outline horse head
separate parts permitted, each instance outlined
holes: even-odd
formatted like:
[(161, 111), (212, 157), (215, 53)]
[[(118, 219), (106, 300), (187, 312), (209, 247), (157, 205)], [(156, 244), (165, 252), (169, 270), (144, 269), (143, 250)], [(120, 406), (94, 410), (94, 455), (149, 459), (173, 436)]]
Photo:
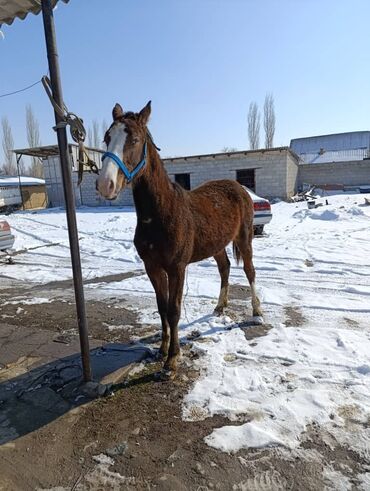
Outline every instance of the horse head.
[(104, 141), (107, 147), (107, 151), (102, 156), (103, 165), (96, 183), (96, 188), (103, 197), (107, 199), (112, 200), (116, 198), (121, 190), (137, 176), (142, 170), (146, 163), (147, 139), (147, 124), (151, 111), (151, 101), (138, 113), (128, 112), (124, 112), (121, 106), (117, 103), (114, 107), (112, 112), (113, 122), (105, 134)]

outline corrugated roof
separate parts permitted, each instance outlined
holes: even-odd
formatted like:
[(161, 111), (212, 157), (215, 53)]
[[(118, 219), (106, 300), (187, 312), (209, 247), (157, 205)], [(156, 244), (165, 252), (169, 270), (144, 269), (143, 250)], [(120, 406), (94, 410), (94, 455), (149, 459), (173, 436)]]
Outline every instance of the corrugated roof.
[(367, 149), (354, 149), (352, 150), (324, 151), (320, 152), (314, 152), (300, 153), (299, 156), (305, 163), (316, 164), (351, 161), (357, 161), (370, 158), (370, 151)]
[(370, 148), (370, 131), (357, 131), (353, 132), (341, 133), (338, 134), (322, 135), (292, 139), (289, 146), (298, 154), (300, 155), (304, 153), (319, 153), (321, 149), (326, 152), (333, 151), (345, 151)]
[[(16, 18), (23, 19), (30, 13), (36, 14), (40, 13), (41, 9), (41, 0), (0, 0), (0, 28), (2, 24), (12, 24)], [(58, 0), (51, 0), (51, 4), (53, 9), (58, 2)], [(69, 0), (61, 0), (65, 3), (69, 3)]]

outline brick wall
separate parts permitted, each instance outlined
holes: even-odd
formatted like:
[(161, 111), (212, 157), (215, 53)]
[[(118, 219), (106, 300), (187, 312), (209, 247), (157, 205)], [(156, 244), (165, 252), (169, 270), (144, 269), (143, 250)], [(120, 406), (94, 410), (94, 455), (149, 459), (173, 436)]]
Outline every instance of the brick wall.
[[(212, 179), (236, 179), (236, 170), (255, 169), (255, 177), (256, 193), (261, 196), (272, 198), (279, 197), (285, 200), (296, 192), (297, 166), (296, 159), (287, 148), (283, 148), (251, 152), (251, 151), (236, 153), (174, 159), (164, 159), (165, 168), (173, 181), (175, 174), (190, 173), (190, 183), (192, 189)], [(95, 187), (96, 175), (85, 171), (81, 186), (77, 187), (78, 172), (73, 171), (72, 175), (77, 206), (133, 206), (132, 192), (130, 187), (126, 188), (115, 201), (104, 200), (96, 191)], [(44, 161), (45, 178), (49, 201), (52, 206), (64, 206), (64, 200), (59, 157), (50, 157)], [(73, 154), (72, 160), (77, 157)]]
[(279, 149), (254, 152), (247, 152), (243, 154), (218, 155), (212, 156), (191, 157), (184, 159), (168, 159), (164, 160), (166, 169), (173, 181), (175, 174), (186, 173), (190, 173), (191, 188), (196, 187), (211, 179), (236, 179), (236, 171), (244, 169), (255, 169), (255, 174), (256, 194), (269, 198), (278, 197), (285, 199), (293, 195), (296, 191), (297, 165), (295, 157), (286, 149)]
[(370, 160), (362, 160), (360, 161), (353, 161), (318, 164), (303, 164), (299, 165), (298, 182), (300, 186), (304, 183), (311, 184), (338, 184), (350, 186), (355, 185), (362, 185), (370, 184)]

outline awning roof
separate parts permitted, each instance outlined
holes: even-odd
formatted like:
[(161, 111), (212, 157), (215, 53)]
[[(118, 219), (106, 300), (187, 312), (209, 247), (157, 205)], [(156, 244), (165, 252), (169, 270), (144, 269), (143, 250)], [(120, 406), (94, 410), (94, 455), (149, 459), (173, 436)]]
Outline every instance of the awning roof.
[(14, 153), (18, 155), (22, 155), (31, 156), (42, 158), (46, 158), (50, 156), (59, 155), (59, 149), (58, 145), (48, 145), (50, 146), (45, 146), (37, 147), (22, 149), (17, 149), (13, 150)]
[[(24, 19), (28, 13), (38, 14), (41, 10), (41, 0), (0, 0), (0, 28), (2, 24), (12, 24), (16, 17), (17, 18)], [(51, 4), (53, 9), (58, 2), (58, 0), (51, 0)], [(68, 4), (69, 0), (62, 0), (64, 2)]]

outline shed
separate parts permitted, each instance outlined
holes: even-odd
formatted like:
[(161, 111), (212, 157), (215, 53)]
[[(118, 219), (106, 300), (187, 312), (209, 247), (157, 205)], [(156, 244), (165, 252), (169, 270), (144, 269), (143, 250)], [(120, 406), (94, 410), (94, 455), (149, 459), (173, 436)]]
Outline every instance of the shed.
[(0, 176), (0, 208), (15, 208), (32, 209), (45, 208), (47, 205), (47, 197), (45, 184), (45, 180), (24, 176)]

